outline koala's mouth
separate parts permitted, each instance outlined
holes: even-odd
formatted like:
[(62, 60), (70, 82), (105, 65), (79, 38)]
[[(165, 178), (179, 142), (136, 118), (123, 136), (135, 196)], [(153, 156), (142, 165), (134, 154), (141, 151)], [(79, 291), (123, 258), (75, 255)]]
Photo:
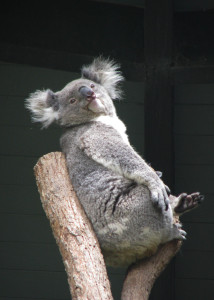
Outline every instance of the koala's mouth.
[(93, 92), (89, 97), (88, 95), (86, 99), (90, 102), (96, 99), (96, 97), (97, 97), (95, 93)]
[(99, 95), (96, 95), (92, 88), (90, 88), (86, 86), (82, 86), (79, 90), (80, 93), (87, 101), (88, 102), (85, 107), (86, 107), (86, 109), (95, 113), (101, 113), (105, 112), (105, 107), (102, 101), (100, 100)]
[(105, 112), (105, 108), (102, 102), (95, 94), (93, 97), (87, 97), (87, 99), (89, 102), (87, 105), (87, 109), (95, 113), (103, 113)]

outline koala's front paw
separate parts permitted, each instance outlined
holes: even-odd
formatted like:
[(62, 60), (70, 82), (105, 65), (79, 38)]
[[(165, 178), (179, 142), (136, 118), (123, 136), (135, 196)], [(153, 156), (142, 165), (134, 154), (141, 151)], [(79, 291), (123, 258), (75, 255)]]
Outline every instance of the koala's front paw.
[(160, 180), (159, 180), (153, 185), (152, 185), (149, 187), (151, 195), (151, 199), (154, 204), (158, 207), (163, 210), (168, 210), (169, 205), (169, 201), (168, 194), (169, 188), (163, 184), (164, 183)]

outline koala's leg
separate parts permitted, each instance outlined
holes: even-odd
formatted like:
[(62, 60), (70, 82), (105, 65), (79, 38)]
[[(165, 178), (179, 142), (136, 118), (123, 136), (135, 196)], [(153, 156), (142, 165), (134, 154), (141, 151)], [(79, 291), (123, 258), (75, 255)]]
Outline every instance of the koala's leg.
[(189, 194), (183, 193), (181, 194), (177, 197), (170, 195), (169, 198), (173, 213), (176, 216), (182, 215), (182, 214), (191, 210), (197, 207), (201, 204), (205, 197), (199, 194), (201, 193), (198, 192), (187, 195)]

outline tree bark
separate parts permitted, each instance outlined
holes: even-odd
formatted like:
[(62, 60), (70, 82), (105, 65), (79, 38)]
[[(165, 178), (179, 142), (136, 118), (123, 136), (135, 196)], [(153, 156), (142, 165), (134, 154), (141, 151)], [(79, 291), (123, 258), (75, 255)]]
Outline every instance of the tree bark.
[[(108, 300), (113, 299), (105, 265), (98, 241), (94, 232), (92, 226), (75, 194), (71, 184), (67, 169), (64, 155), (60, 152), (54, 152), (41, 157), (34, 168), (38, 188), (40, 195), (42, 204), (47, 217), (49, 219), (53, 234), (59, 247), (67, 274), (70, 291), (73, 299), (82, 300), (86, 299), (91, 300)], [(144, 300), (148, 299), (151, 289), (156, 279), (180, 248), (182, 242), (174, 240), (160, 247), (157, 253), (153, 256), (137, 263), (129, 268), (124, 283), (122, 293), (122, 300)]]
[(150, 292), (155, 281), (159, 276), (164, 269), (180, 248), (182, 243), (182, 242), (177, 240), (173, 240), (165, 244), (160, 247), (156, 254), (151, 257), (145, 259), (131, 266), (128, 270), (123, 286), (121, 300), (145, 300), (149, 299)]
[(66, 166), (64, 155), (58, 151), (54, 153), (50, 153), (40, 158), (34, 169), (38, 188), (40, 194), (43, 207), (51, 226), (54, 236), (59, 247), (67, 274), (72, 299), (105, 300), (113, 299), (111, 293), (110, 286), (104, 262), (97, 239), (90, 223), (72, 188)]

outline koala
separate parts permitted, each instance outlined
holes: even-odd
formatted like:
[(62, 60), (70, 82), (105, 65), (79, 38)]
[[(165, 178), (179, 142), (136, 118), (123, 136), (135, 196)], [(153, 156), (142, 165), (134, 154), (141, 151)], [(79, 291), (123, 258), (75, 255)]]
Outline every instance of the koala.
[(55, 92), (48, 90), (33, 92), (26, 101), (26, 106), (32, 114), (32, 121), (41, 123), (44, 129), (54, 122), (65, 129), (60, 140), (61, 148), (65, 155), (68, 170), (72, 185), (86, 213), (92, 224), (98, 239), (107, 265), (116, 267), (129, 265), (140, 259), (154, 254), (160, 245), (174, 239), (184, 240), (186, 235), (180, 224), (174, 222), (174, 216), (179, 215), (196, 207), (202, 202), (203, 198), (198, 192), (188, 195), (183, 193), (177, 197), (170, 195), (169, 189), (161, 179), (161, 173), (154, 170), (134, 149), (130, 144), (126, 131), (126, 127), (117, 115), (113, 100), (121, 98), (121, 91), (120, 84), (123, 78), (118, 65), (113, 61), (98, 56), (90, 65), (81, 67), (81, 77), (67, 84), (61, 91)]

